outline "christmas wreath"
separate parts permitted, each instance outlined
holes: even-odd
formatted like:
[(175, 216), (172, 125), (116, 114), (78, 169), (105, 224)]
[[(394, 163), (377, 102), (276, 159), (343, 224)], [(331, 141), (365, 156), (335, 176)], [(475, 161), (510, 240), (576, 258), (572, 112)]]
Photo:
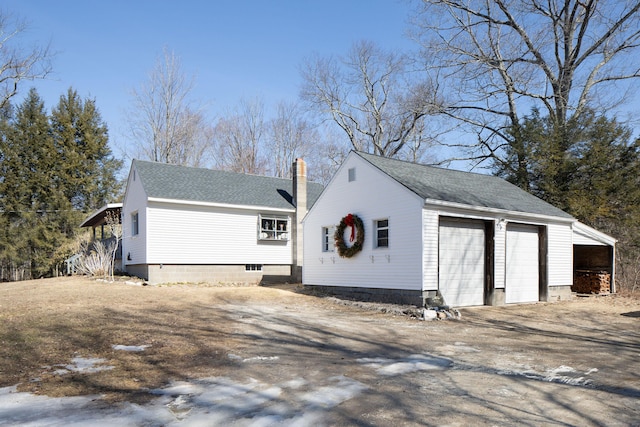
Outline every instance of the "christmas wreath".
[[(339, 256), (346, 258), (350, 258), (362, 250), (363, 244), (365, 237), (364, 226), (362, 220), (356, 215), (348, 214), (347, 216), (343, 217), (334, 234), (335, 245), (337, 249)], [(344, 237), (344, 233), (347, 227), (351, 227), (349, 242), (354, 243), (349, 247), (348, 247)]]

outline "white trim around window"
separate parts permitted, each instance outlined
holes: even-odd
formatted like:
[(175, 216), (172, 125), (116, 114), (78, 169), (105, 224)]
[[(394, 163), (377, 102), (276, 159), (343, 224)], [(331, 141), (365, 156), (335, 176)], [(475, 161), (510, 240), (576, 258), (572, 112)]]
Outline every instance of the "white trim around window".
[(334, 237), (336, 226), (327, 226), (322, 228), (322, 252), (335, 252), (335, 242)]
[(290, 218), (285, 216), (279, 216), (267, 214), (260, 214), (258, 220), (258, 239), (264, 241), (285, 241), (289, 240), (290, 222)]
[(136, 237), (139, 233), (139, 215), (138, 211), (136, 211), (131, 213), (131, 235)]
[(375, 248), (389, 248), (389, 219), (387, 218), (380, 219), (374, 220), (374, 227), (375, 232), (374, 245)]

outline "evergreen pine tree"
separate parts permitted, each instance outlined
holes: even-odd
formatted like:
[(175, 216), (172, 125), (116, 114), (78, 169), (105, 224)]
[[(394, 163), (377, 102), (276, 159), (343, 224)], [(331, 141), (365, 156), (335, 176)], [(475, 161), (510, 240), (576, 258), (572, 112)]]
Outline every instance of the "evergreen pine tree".
[(571, 119), (562, 130), (535, 110), (512, 134), (518, 136), (519, 144), (510, 146), (507, 150), (507, 161), (496, 166), (495, 173), (501, 176), (573, 215), (581, 221), (618, 239), (618, 277), (622, 283), (633, 287), (640, 273), (637, 263), (640, 258), (640, 139), (631, 139), (631, 130), (614, 120), (587, 109), (578, 119)]
[(11, 276), (16, 279), (38, 277), (47, 273), (49, 269), (51, 256), (57, 245), (62, 242), (52, 219), (56, 217), (58, 211), (69, 207), (59, 198), (60, 194), (53, 181), (54, 169), (57, 157), (49, 129), (48, 119), (42, 102), (36, 91), (32, 89), (25, 100), (17, 109), (12, 123), (4, 127), (2, 170), (3, 180), (1, 184), (3, 224), (6, 228), (1, 248)]
[(0, 111), (0, 261), (3, 280), (18, 280), (51, 275), (65, 258), (72, 254), (61, 251), (79, 231), (78, 226), (85, 214), (111, 200), (117, 190), (116, 172), (121, 163), (112, 156), (108, 144), (107, 129), (102, 121), (93, 101), (82, 102), (75, 91), (69, 89), (67, 96), (61, 96), (59, 104), (53, 111), (51, 118), (47, 116), (43, 102), (33, 88), (14, 114), (10, 107)]
[(108, 131), (93, 100), (88, 99), (84, 101), (79, 97), (76, 91), (70, 88), (65, 96), (61, 96), (59, 103), (52, 111), (51, 120), (52, 133), (56, 147), (62, 159), (59, 167), (60, 179), (65, 181), (63, 185), (65, 194), (75, 210), (87, 213), (100, 207), (114, 198), (119, 188), (116, 178), (116, 174), (122, 163), (114, 158), (108, 145)]

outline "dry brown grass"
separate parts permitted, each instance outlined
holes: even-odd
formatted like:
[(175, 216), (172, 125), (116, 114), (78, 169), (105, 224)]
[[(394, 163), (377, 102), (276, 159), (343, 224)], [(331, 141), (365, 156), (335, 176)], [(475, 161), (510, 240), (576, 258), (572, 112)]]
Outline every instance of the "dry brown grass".
[[(586, 333), (592, 341), (594, 332), (606, 324), (603, 342), (610, 342), (610, 328), (617, 325), (625, 331), (640, 317), (640, 302), (621, 296), (582, 298), (571, 303), (563, 303), (501, 307), (484, 307), (466, 310), (459, 328), (454, 324), (425, 325), (430, 340), (425, 341), (423, 328), (403, 327), (406, 337), (390, 339), (383, 331), (394, 328), (406, 320), (392, 320), (389, 314), (372, 314), (376, 305), (364, 316), (362, 305), (339, 304), (300, 292), (299, 286), (226, 288), (201, 285), (135, 286), (121, 282), (107, 283), (79, 277), (72, 277), (0, 284), (0, 387), (19, 385), (18, 390), (51, 396), (102, 395), (107, 402), (126, 401), (141, 403), (150, 399), (149, 389), (160, 388), (172, 381), (227, 375), (237, 368), (229, 354), (256, 355), (256, 340), (270, 348), (306, 355), (281, 368), (302, 375), (309, 367), (304, 363), (319, 364), (345, 360), (345, 354), (368, 354), (371, 348), (384, 349), (405, 345), (414, 352), (416, 345), (448, 344), (455, 329), (457, 341), (466, 340), (469, 345), (484, 346), (487, 335), (501, 337), (505, 333), (495, 334), (496, 325), (507, 325), (509, 333), (518, 333), (517, 322), (532, 324), (520, 327), (523, 331), (554, 330), (553, 335), (542, 334), (541, 339), (565, 360), (574, 350), (576, 334)], [(261, 325), (260, 314), (256, 314), (258, 322), (244, 324), (245, 332), (240, 331), (238, 307), (252, 308), (252, 304), (289, 313), (277, 326)], [(57, 374), (57, 370), (72, 363), (74, 357), (106, 359), (104, 364), (115, 368), (88, 375), (83, 373)], [(144, 352), (132, 352), (114, 350), (113, 345), (148, 345)], [(351, 342), (349, 347), (337, 347), (336, 353), (327, 353), (324, 342)], [(562, 327), (569, 343), (560, 345), (555, 342)], [(286, 336), (279, 328), (286, 327), (294, 331)], [(523, 340), (517, 338), (519, 352), (523, 352)], [(463, 338), (467, 327), (474, 332)], [(526, 343), (536, 343), (527, 334)]]
[[(230, 363), (226, 354), (236, 345), (228, 320), (216, 309), (216, 305), (230, 301), (238, 302), (247, 301), (259, 293), (260, 298), (284, 299), (284, 292), (277, 289), (247, 289), (188, 286), (141, 287), (120, 282), (106, 283), (78, 277), (7, 283), (0, 284), (0, 387), (20, 384), (18, 389), (50, 396), (102, 394), (109, 400), (139, 401), (149, 398), (145, 390), (160, 387), (173, 379), (216, 375)], [(89, 375), (78, 373), (59, 375), (54, 372), (71, 363), (74, 357), (107, 359), (105, 364), (116, 368)], [(130, 352), (112, 349), (114, 345), (149, 345), (144, 352)], [(286, 292), (286, 298), (302, 297)]]

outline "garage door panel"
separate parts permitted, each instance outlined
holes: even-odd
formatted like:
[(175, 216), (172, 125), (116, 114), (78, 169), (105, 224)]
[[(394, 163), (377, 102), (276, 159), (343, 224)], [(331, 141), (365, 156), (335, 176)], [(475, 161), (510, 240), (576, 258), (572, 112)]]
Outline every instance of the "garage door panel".
[(480, 221), (457, 221), (441, 220), (439, 234), (439, 289), (447, 305), (456, 306), (484, 305), (484, 289), (485, 239), (484, 223)]
[(506, 261), (506, 272), (505, 303), (537, 302), (539, 299), (539, 247), (538, 226), (515, 224), (510, 224), (507, 228)]

